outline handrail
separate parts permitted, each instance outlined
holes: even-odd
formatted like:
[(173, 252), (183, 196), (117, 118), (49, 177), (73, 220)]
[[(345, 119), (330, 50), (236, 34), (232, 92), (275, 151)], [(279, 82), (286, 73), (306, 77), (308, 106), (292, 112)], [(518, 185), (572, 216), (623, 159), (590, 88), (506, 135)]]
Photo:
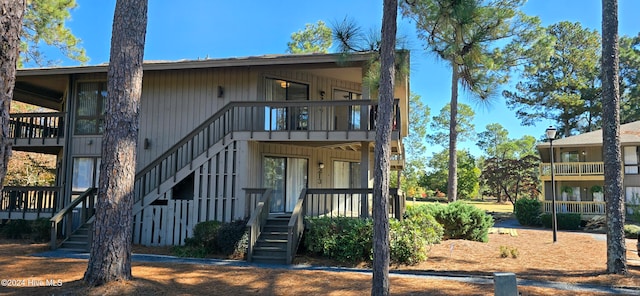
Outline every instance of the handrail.
[[(82, 215), (82, 224), (86, 223), (93, 216), (95, 208), (94, 205), (94, 197), (97, 191), (97, 188), (89, 188), (72, 202), (58, 212), (50, 219), (51, 225), (51, 248), (55, 250), (58, 246), (57, 241), (58, 229), (58, 225), (66, 216), (66, 224), (65, 239), (71, 235), (72, 230), (72, 218), (73, 210), (83, 202)], [(90, 200), (89, 197), (93, 197)]]
[[(161, 184), (175, 175), (180, 170), (188, 166), (198, 157), (208, 152), (210, 148), (221, 140), (224, 142), (225, 137), (230, 134), (233, 139), (233, 133), (237, 131), (249, 131), (262, 130), (256, 127), (261, 124), (265, 125), (265, 121), (254, 121), (257, 112), (265, 112), (265, 108), (320, 108), (344, 106), (375, 106), (377, 102), (369, 100), (345, 100), (327, 101), (314, 100), (310, 101), (244, 101), (230, 102), (197, 127), (136, 174), (136, 203), (152, 191), (159, 188)], [(247, 117), (250, 122), (242, 122), (238, 119), (243, 116)], [(361, 130), (371, 130), (371, 126), (359, 128)], [(273, 132), (270, 128), (263, 131)]]
[(265, 190), (255, 210), (247, 223), (247, 227), (249, 231), (249, 237), (247, 251), (247, 259), (250, 263), (252, 261), (253, 249), (261, 233), (263, 227), (266, 223), (270, 210), (270, 201), (272, 194), (272, 189), (265, 189)]
[(294, 208), (290, 219), (288, 223), (288, 234), (286, 256), (287, 264), (292, 264), (294, 258), (298, 248), (300, 240), (302, 237), (304, 230), (305, 202), (307, 193), (307, 189), (303, 188), (298, 199)]

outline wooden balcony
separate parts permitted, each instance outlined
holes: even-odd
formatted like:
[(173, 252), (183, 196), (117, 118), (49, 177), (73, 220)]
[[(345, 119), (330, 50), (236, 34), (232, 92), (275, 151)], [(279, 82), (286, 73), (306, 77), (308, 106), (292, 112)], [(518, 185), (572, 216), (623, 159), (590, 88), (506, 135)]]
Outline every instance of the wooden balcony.
[[(604, 162), (558, 162), (554, 164), (554, 180), (559, 181), (577, 180), (578, 181), (585, 180), (583, 181), (594, 180), (604, 180)], [(540, 178), (544, 181), (549, 181), (551, 178), (551, 163), (542, 163), (540, 166)]]
[(65, 113), (55, 112), (57, 113), (27, 113), (11, 114), (9, 124), (9, 136), (13, 141), (13, 146), (15, 150), (49, 153), (56, 153), (64, 143), (64, 121)]
[(49, 218), (53, 216), (57, 209), (58, 198), (60, 195), (60, 187), (25, 187), (5, 186), (0, 196), (0, 219), (19, 219), (34, 220), (38, 218)]

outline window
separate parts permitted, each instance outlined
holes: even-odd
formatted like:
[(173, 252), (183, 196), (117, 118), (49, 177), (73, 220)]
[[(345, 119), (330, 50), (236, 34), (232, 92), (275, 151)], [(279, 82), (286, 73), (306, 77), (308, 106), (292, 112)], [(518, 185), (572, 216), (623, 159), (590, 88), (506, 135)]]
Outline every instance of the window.
[[(341, 117), (342, 118), (348, 118), (348, 129), (353, 130), (359, 130), (361, 127), (361, 105), (350, 105), (352, 106), (344, 107), (336, 107), (336, 114), (339, 121)], [(333, 95), (333, 100), (362, 100), (362, 95), (354, 92), (335, 89)], [(336, 126), (339, 128), (340, 124), (336, 122)], [(344, 108), (344, 110), (339, 109)], [(344, 115), (341, 113), (346, 113)]]
[(628, 146), (624, 147), (624, 158), (625, 174), (638, 174), (638, 164), (639, 166), (638, 160), (640, 159), (639, 155), (638, 148), (637, 146)]
[[(265, 127), (266, 130), (285, 130), (289, 129), (300, 130), (307, 130), (308, 126), (308, 107), (266, 107), (265, 114), (266, 112)], [(278, 79), (266, 78), (266, 101), (305, 101), (309, 99), (309, 85)]]
[(103, 133), (104, 126), (104, 114), (107, 94), (105, 82), (87, 82), (78, 84), (78, 89), (76, 105), (75, 134), (78, 135), (95, 135)]
[(99, 170), (101, 159), (93, 157), (81, 157), (73, 159), (72, 178), (72, 191), (76, 193), (80, 193), (85, 191), (89, 188), (98, 186), (99, 174)]
[(360, 163), (358, 162), (338, 161), (334, 161), (334, 188), (361, 188), (360, 175)]
[(561, 155), (561, 161), (564, 162), (579, 162), (579, 156), (578, 151), (569, 151), (565, 152), (562, 152)]
[(640, 210), (640, 187), (634, 187), (628, 186), (630, 187), (626, 187), (626, 193), (625, 202), (628, 215), (629, 214), (633, 214), (637, 211)]

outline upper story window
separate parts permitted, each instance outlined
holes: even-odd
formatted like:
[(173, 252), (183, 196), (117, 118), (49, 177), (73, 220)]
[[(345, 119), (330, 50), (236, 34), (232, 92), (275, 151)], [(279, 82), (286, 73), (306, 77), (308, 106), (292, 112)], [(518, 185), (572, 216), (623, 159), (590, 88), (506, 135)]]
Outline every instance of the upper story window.
[(567, 151), (561, 153), (561, 158), (562, 162), (579, 162), (579, 156), (578, 151)]
[(639, 161), (638, 160), (640, 159), (639, 155), (638, 146), (625, 146), (624, 149), (624, 160), (625, 174), (638, 174)]
[(104, 112), (106, 104), (107, 92), (107, 87), (106, 82), (86, 82), (78, 84), (78, 88), (76, 104), (75, 123), (75, 135), (93, 135), (102, 134), (104, 129)]
[[(308, 127), (309, 111), (307, 106), (302, 107), (267, 107), (266, 110), (265, 130), (306, 130)], [(304, 101), (309, 100), (309, 85), (278, 79), (266, 78), (266, 101)]]

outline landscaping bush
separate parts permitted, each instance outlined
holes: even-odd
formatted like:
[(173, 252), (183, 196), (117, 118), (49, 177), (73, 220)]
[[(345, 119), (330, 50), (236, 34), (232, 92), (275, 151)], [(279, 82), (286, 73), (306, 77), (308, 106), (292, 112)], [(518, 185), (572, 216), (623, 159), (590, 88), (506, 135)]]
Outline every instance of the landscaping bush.
[(541, 206), (541, 202), (536, 199), (521, 198), (516, 201), (515, 206), (515, 215), (519, 223), (524, 226), (535, 226), (540, 225)]
[(245, 256), (248, 240), (248, 234), (246, 228), (246, 220), (240, 220), (228, 223), (223, 223), (216, 221), (207, 221), (199, 223), (194, 227), (193, 236), (185, 239), (185, 246), (177, 246), (172, 249), (172, 253), (176, 256), (183, 257), (192, 257), (203, 258), (209, 255), (215, 254), (240, 258)]
[(51, 232), (51, 221), (47, 218), (39, 218), (31, 222), (31, 234), (30, 238), (36, 242), (46, 242), (50, 240)]
[(640, 234), (640, 226), (638, 225), (628, 224), (624, 226), (625, 237), (629, 239), (637, 239)]
[[(372, 260), (372, 249), (373, 221), (369, 219), (339, 218), (324, 218), (311, 218), (307, 220), (307, 229), (304, 235), (304, 248), (309, 252), (344, 262), (354, 263)], [(390, 219), (390, 256), (392, 262), (400, 264), (414, 264), (426, 260), (430, 244), (439, 243), (442, 237), (443, 228), (431, 215), (424, 213), (417, 213), (401, 221)]]
[[(581, 215), (578, 213), (556, 213), (557, 223), (557, 228), (563, 230), (578, 230), (580, 227), (581, 219)], [(552, 215), (549, 213), (543, 213), (540, 217), (543, 227), (548, 228), (552, 228)]]
[(307, 220), (308, 229), (304, 236), (304, 244), (309, 251), (313, 253), (332, 258), (345, 262), (350, 262), (371, 261), (372, 247), (373, 225), (372, 220), (368, 219), (358, 219), (342, 217), (332, 218), (323, 217), (325, 218), (311, 218)]
[(429, 248), (432, 244), (440, 243), (443, 235), (443, 228), (431, 215), (424, 213), (417, 213), (400, 221), (394, 219), (390, 220), (390, 253), (391, 261), (395, 263), (412, 265), (418, 263), (427, 259)]
[(19, 219), (11, 220), (6, 223), (2, 228), (2, 233), (5, 238), (12, 239), (19, 239), (28, 238), (30, 235), (32, 230), (30, 221)]
[(248, 240), (248, 235), (246, 227), (247, 220), (237, 220), (237, 221), (222, 224), (218, 230), (217, 237), (215, 238), (216, 244), (223, 255), (243, 256), (246, 252)]
[(216, 243), (216, 239), (219, 230), (222, 223), (218, 221), (204, 221), (206, 222), (201, 222), (195, 225), (193, 232), (193, 236), (185, 239), (185, 245), (195, 247), (201, 247), (208, 253), (214, 252), (218, 249)]
[(457, 201), (447, 205), (433, 204), (422, 205), (408, 208), (405, 214), (405, 218), (418, 212), (424, 212), (433, 216), (444, 228), (444, 237), (448, 239), (461, 239), (484, 242), (488, 242), (488, 231), (493, 225), (493, 217), (487, 214), (482, 210), (474, 206), (461, 201)]

